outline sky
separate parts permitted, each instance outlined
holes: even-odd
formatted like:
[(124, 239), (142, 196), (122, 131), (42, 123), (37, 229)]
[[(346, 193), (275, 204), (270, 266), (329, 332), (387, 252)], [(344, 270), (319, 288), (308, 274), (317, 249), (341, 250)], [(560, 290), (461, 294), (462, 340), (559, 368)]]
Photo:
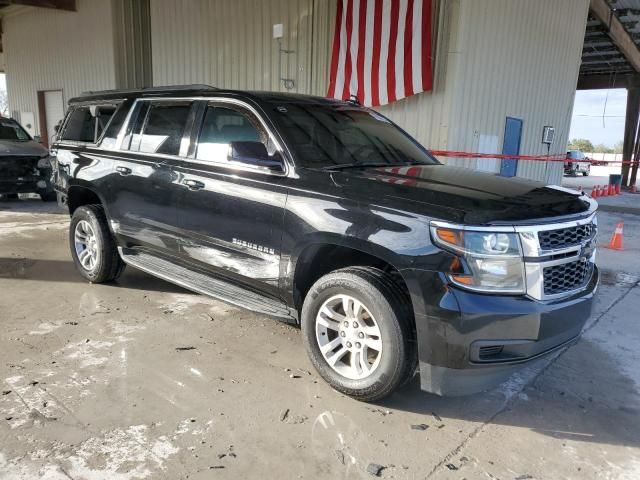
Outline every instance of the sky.
[(590, 140), (594, 145), (602, 143), (611, 147), (623, 138), (626, 106), (626, 89), (611, 89), (607, 90), (585, 90), (577, 91), (574, 106), (570, 131), (569, 139), (582, 138)]

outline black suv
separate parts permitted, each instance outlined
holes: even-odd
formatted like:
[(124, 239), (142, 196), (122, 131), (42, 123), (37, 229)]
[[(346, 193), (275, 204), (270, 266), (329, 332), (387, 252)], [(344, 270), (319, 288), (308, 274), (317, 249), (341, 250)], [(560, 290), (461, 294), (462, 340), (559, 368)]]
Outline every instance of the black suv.
[(278, 93), (227, 91), (204, 86), (186, 86), (125, 91), (91, 92), (72, 100), (56, 145), (55, 185), (72, 217), (69, 238), (73, 259), (80, 273), (93, 283), (116, 280), (127, 264), (190, 289), (301, 326), (303, 342), (318, 373), (336, 389), (355, 398), (370, 401), (386, 396), (412, 377), (419, 365), (422, 389), (439, 394), (462, 394), (482, 390), (505, 379), (515, 367), (570, 343), (578, 337), (589, 314), (599, 275), (595, 265), (596, 203), (586, 196), (561, 188), (441, 165), (429, 152), (386, 117), (357, 103)]

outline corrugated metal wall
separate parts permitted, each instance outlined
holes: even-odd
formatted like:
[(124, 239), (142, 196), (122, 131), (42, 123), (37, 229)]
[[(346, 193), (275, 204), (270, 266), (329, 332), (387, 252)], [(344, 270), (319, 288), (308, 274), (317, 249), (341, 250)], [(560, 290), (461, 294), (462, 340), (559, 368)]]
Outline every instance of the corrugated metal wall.
[[(296, 81), (292, 92), (326, 95), (337, 0), (273, 0), (258, 2), (251, 0), (151, 0), (153, 75), (155, 85), (193, 83), (206, 83), (225, 88), (251, 89), (287, 91), (281, 78), (291, 78)], [(441, 122), (445, 115), (445, 84), (443, 76), (433, 94), (415, 96), (380, 109), (430, 147), (446, 148), (446, 130), (441, 129)], [(285, 25), (281, 48), (295, 51), (290, 54), (283, 54), (279, 73), (279, 43), (272, 37), (272, 25), (278, 23)]]
[[(206, 83), (225, 88), (251, 89), (285, 91), (283, 78), (294, 79), (293, 92), (308, 92), (312, 90), (311, 82), (313, 19), (314, 0), (151, 0), (153, 78), (156, 85)], [(284, 24), (284, 37), (279, 42), (273, 38), (272, 26), (280, 23)], [(279, 54), (279, 48), (293, 52)]]
[[(460, 0), (455, 53), (457, 57), (457, 75), (449, 77), (447, 87), (451, 96), (448, 143), (451, 150), (478, 151), (481, 135), (496, 136), (501, 149), (506, 116), (523, 119), (521, 154), (547, 154), (547, 146), (541, 143), (544, 125), (556, 127), (556, 137), (551, 149), (551, 154), (564, 154), (567, 143), (588, 10), (589, 0), (482, 0)], [(562, 176), (562, 163), (519, 161), (517, 176), (539, 179), (559, 184)], [(477, 160), (461, 160), (453, 162), (473, 168)], [(495, 162), (497, 172), (500, 163)]]
[(37, 91), (62, 89), (65, 101), (83, 91), (115, 88), (115, 80), (111, 1), (77, 0), (77, 12), (67, 12), (48, 9), (32, 9), (3, 18), (3, 44), (6, 60), (7, 86), (10, 111), (34, 112), (36, 131), (39, 131), (38, 116)]
[[(547, 154), (541, 141), (543, 125), (555, 126), (557, 135), (550, 153), (563, 153), (567, 142), (589, 0), (439, 0), (435, 24), (435, 91), (416, 95), (380, 109), (429, 148), (501, 151), (506, 116), (523, 119), (521, 154)], [(283, 77), (295, 81), (290, 91), (322, 95), (326, 93), (337, 0), (149, 0), (153, 84), (207, 83), (228, 88), (287, 91)], [(144, 72), (131, 71), (123, 55), (114, 55), (114, 45), (123, 47), (122, 39), (116, 42), (124, 27), (134, 41), (140, 32), (122, 20), (133, 0), (78, 0), (78, 14), (38, 8), (8, 17), (4, 21), (10, 109), (37, 113), (36, 91), (63, 88), (65, 100), (87, 89), (103, 89), (143, 81)], [(517, 175), (560, 184), (562, 164), (539, 162), (520, 162)], [(273, 38), (272, 26), (282, 22), (285, 36), (279, 42)], [(452, 159), (447, 162), (474, 168), (480, 166), (476, 160)], [(483, 162), (483, 169), (497, 171), (500, 162)], [(47, 43), (40, 42), (42, 36), (30, 32), (47, 32)]]
[[(443, 0), (437, 3), (436, 28), (435, 88), (433, 92), (414, 96), (380, 109), (429, 148), (475, 151), (482, 150), (481, 137), (493, 139), (494, 151), (501, 151), (506, 116), (523, 119), (521, 154), (547, 154), (546, 146), (541, 143), (543, 125), (556, 126), (556, 139), (550, 153), (563, 153), (568, 136), (589, 0)], [(153, 72), (155, 84), (207, 83), (226, 88), (284, 90), (282, 78), (293, 78), (296, 83), (292, 91), (322, 95), (326, 93), (337, 0), (272, 0), (260, 2), (245, 0), (151, 0)], [(520, 162), (516, 175), (560, 184), (562, 165), (543, 162)], [(286, 34), (281, 45), (296, 52), (283, 55), (281, 72), (278, 72), (278, 42), (272, 38), (272, 26), (283, 22)], [(447, 159), (449, 163), (476, 168), (477, 160)], [(499, 171), (499, 162), (485, 162), (485, 170)]]

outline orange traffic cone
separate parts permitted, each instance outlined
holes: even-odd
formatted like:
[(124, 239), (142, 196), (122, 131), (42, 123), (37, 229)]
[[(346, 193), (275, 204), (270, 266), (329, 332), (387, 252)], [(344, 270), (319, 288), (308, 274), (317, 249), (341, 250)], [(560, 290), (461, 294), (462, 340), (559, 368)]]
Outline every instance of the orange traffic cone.
[(619, 222), (616, 226), (614, 233), (607, 247), (608, 248), (618, 250), (623, 250), (623, 222)]
[(614, 195), (613, 184), (609, 184), (608, 186), (608, 190), (607, 194), (610, 196), (612, 196)]
[(620, 195), (621, 193), (621, 185), (622, 184), (619, 183), (615, 184), (616, 194), (616, 195)]
[(600, 190), (599, 196), (603, 197), (608, 195), (607, 190), (603, 185)]
[(592, 198), (598, 198), (598, 188), (599, 187), (595, 186), (593, 188), (592, 186), (591, 197)]

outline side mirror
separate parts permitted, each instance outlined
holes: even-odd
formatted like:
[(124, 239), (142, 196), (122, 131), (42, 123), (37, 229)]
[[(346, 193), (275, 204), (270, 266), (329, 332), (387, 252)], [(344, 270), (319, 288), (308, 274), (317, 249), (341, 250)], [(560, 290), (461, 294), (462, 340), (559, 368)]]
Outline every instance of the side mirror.
[(42, 143), (42, 139), (41, 136), (37, 135), (33, 137), (33, 140), (38, 143)]
[(274, 157), (270, 157), (264, 144), (260, 142), (248, 141), (234, 141), (230, 143), (230, 148), (229, 159), (232, 161), (257, 166), (265, 167), (273, 171), (282, 170), (282, 163), (278, 156)]

